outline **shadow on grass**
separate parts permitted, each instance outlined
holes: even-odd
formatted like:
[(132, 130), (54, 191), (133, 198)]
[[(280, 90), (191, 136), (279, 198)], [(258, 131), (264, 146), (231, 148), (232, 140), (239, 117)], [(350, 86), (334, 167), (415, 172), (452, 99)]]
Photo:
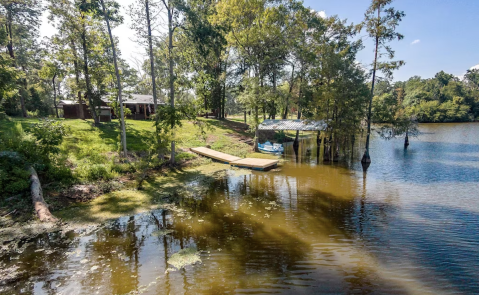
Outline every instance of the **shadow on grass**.
[(253, 133), (249, 132), (249, 126), (243, 123), (238, 122), (225, 119), (226, 120), (208, 119), (204, 119), (207, 124), (215, 127), (221, 129), (226, 130), (233, 131), (242, 135), (247, 136), (253, 137)]
[[(126, 129), (127, 149), (133, 151), (145, 151), (148, 147), (146, 142), (152, 138), (153, 125), (151, 128), (151, 130), (139, 129), (139, 126), (126, 121)], [(119, 142), (119, 134), (120, 128), (118, 122), (112, 122), (108, 123), (104, 123), (97, 128), (100, 132), (100, 137), (104, 140), (109, 144), (114, 145)], [(145, 121), (150, 123), (150, 121)]]

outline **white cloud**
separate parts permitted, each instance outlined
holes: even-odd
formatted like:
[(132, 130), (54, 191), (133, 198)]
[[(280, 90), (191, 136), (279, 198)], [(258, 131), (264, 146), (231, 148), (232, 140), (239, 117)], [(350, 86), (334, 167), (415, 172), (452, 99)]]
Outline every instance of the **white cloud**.
[(317, 12), (313, 9), (309, 10), (312, 12), (310, 13), (315, 13), (320, 17), (324, 19), (327, 18), (327, 15), (325, 11), (319, 11)]
[(421, 42), (419, 39), (414, 40), (411, 44), (412, 45), (413, 45), (417, 44)]
[(479, 71), (479, 64), (477, 65), (476, 65), (470, 68), (470, 70), (478, 69)]

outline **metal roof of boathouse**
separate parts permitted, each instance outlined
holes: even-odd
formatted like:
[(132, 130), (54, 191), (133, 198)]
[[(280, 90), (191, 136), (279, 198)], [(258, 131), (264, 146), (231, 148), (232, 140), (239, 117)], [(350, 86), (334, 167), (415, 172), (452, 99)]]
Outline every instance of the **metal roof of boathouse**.
[(264, 120), (258, 127), (259, 130), (293, 130), (298, 131), (296, 130), (303, 131), (322, 131), (327, 128), (327, 124), (324, 120), (317, 121), (304, 119), (304, 120), (299, 119), (297, 120)]

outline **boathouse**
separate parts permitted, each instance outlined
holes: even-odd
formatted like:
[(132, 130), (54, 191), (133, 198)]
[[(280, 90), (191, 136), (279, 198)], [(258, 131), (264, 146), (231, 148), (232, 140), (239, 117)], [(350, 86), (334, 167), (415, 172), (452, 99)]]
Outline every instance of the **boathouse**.
[(285, 131), (289, 130), (296, 131), (324, 131), (327, 127), (327, 123), (323, 120), (316, 121), (304, 119), (292, 120), (284, 119), (286, 120), (265, 120), (258, 126), (258, 130), (264, 130)]

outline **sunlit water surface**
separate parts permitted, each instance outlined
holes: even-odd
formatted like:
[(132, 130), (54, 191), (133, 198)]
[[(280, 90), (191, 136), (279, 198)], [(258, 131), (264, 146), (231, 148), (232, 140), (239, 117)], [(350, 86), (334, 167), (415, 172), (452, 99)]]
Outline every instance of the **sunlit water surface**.
[[(420, 137), (412, 140), (409, 149), (404, 152), (401, 139), (386, 141), (373, 137), (371, 148), (372, 164), (365, 175), (358, 160), (363, 146), (357, 146), (352, 158), (335, 165), (317, 164), (315, 147), (312, 140), (305, 140), (300, 148), (301, 154), (296, 161), (291, 147), (287, 147), (285, 163), (277, 171), (251, 172), (244, 170), (229, 170), (225, 176), (213, 182), (205, 194), (181, 198), (175, 207), (122, 218), (98, 227), (70, 233), (63, 237), (55, 233), (30, 241), (21, 253), (1, 258), (2, 267), (11, 267), (25, 274), (17, 281), (0, 287), (0, 292), (7, 294), (204, 294), (252, 294), (269, 293), (292, 294), (479, 294), (479, 124), (422, 124)], [(176, 271), (166, 261), (182, 248), (197, 248), (202, 262)]]

